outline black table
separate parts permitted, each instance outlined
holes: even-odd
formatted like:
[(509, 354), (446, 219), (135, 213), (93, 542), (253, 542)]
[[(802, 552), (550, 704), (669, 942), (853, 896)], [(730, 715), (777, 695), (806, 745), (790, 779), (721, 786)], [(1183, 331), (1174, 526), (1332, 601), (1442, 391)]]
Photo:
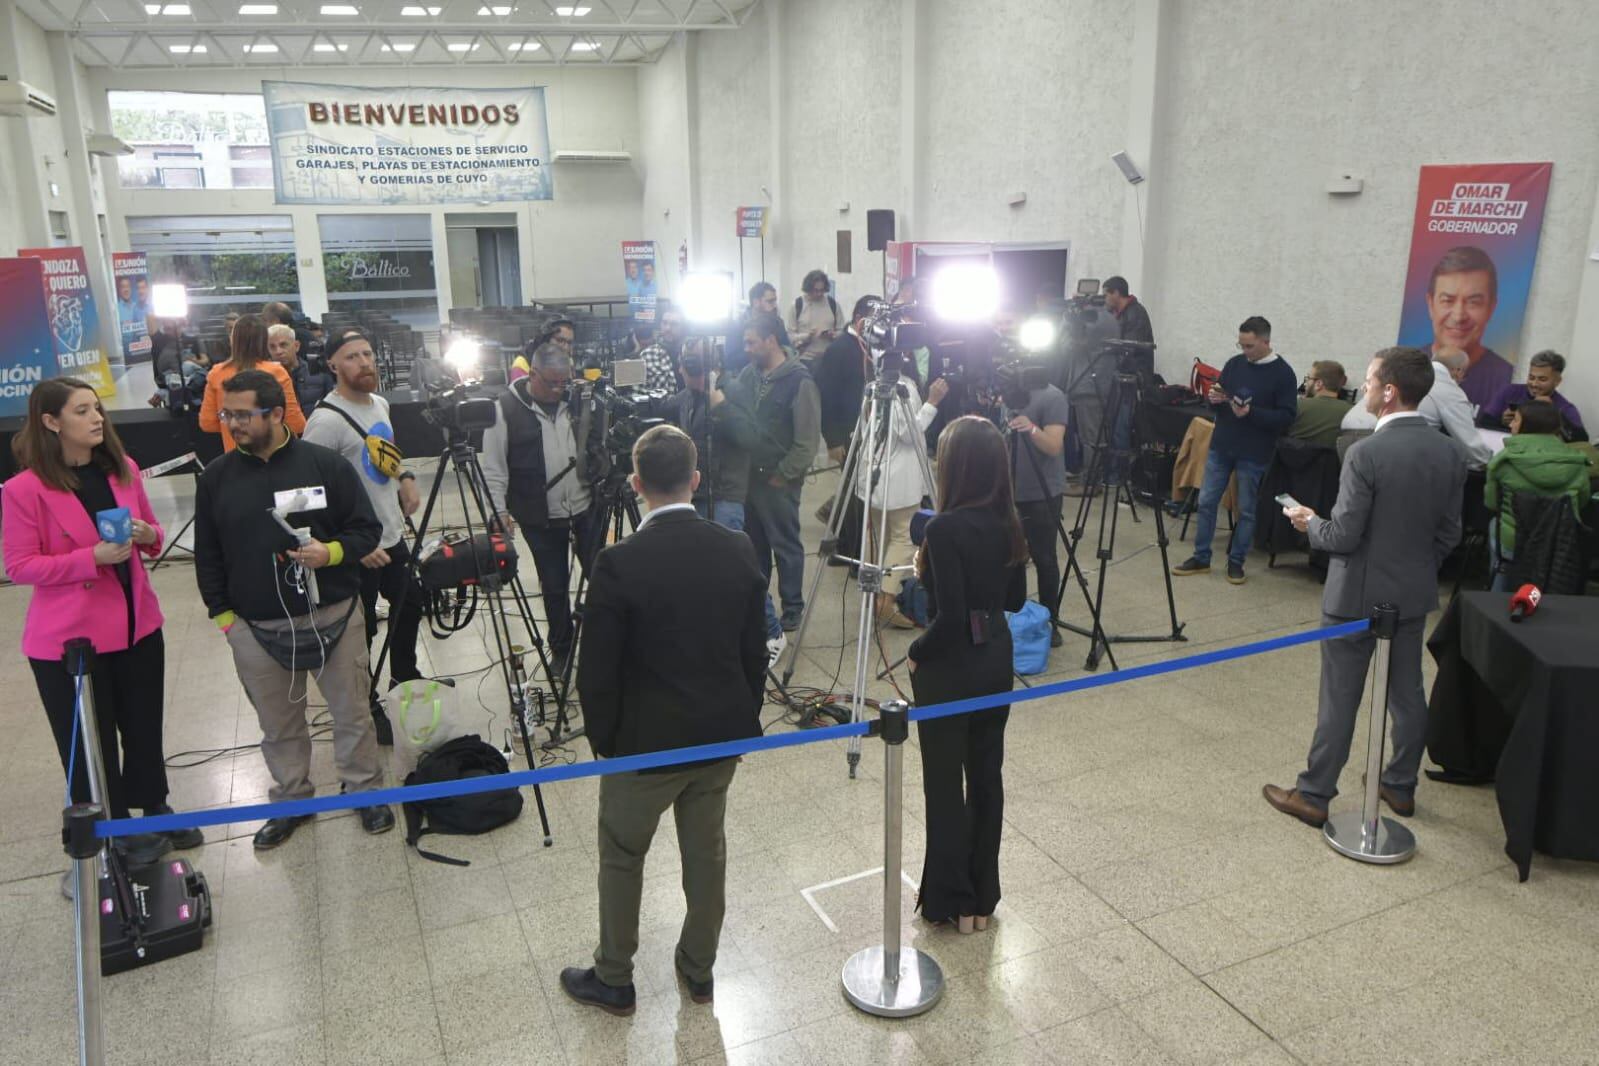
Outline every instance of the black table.
[(1507, 841), (1504, 851), (1516, 864), (1521, 881), (1528, 879), (1533, 849), (1557, 857), (1599, 861), (1599, 597), (1546, 596), (1534, 616), (1517, 625), (1509, 620), (1505, 593), (1465, 591), (1451, 602), (1427, 645), (1439, 667), (1429, 704), (1428, 751), (1434, 762), (1463, 779), (1493, 780)]

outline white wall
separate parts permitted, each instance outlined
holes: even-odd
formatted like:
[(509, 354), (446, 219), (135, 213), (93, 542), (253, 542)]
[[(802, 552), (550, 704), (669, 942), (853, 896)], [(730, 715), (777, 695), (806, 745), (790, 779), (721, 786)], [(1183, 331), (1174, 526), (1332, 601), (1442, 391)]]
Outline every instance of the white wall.
[[(1599, 242), (1599, 34), (1591, 0), (1546, 0), (1533, 16), (1514, 0), (1463, 0), (1443, 19), (1421, 0), (1353, 0), (1333, 5), (1254, 0), (1207, 3), (1153, 0), (764, 0), (740, 32), (700, 35), (690, 59), (698, 267), (738, 266), (731, 214), (738, 204), (774, 203), (767, 272), (788, 304), (806, 268), (833, 268), (834, 230), (856, 229), (856, 274), (838, 280), (845, 298), (877, 287), (875, 259), (864, 251), (864, 209), (896, 208), (901, 239), (1071, 240), (1074, 276), (1125, 273), (1153, 314), (1163, 370), (1181, 378), (1192, 357), (1229, 355), (1236, 324), (1250, 313), (1266, 314), (1295, 367), (1326, 356), (1355, 364), (1396, 337), (1419, 165), (1430, 163), (1553, 160), (1555, 166), (1522, 348), (1557, 347), (1570, 358), (1565, 391), (1599, 423), (1599, 264), (1586, 258)], [(1131, 191), (1107, 157), (1154, 131), (1145, 184)], [(1329, 197), (1324, 186), (1335, 169), (1362, 173), (1366, 192), (1349, 199)], [(1134, 39), (1139, 25), (1158, 28), (1159, 49)], [(1153, 114), (1128, 114), (1141, 94), (1153, 99)], [(1005, 203), (1015, 191), (1028, 194), (1020, 209)]]
[(635, 164), (642, 183), (640, 228), (637, 237), (656, 241), (658, 292), (669, 297), (675, 290), (678, 276), (677, 261), (679, 248), (691, 239), (693, 228), (692, 168), (689, 139), (684, 135), (689, 123), (689, 54), (696, 42), (679, 33), (654, 65), (639, 69), (637, 81), (637, 105), (640, 149)]
[[(1165, 181), (1151, 184), (1164, 225), (1149, 238), (1167, 284), (1147, 295), (1165, 356), (1226, 353), (1238, 321), (1255, 312), (1271, 318), (1277, 343), (1298, 369), (1321, 357), (1357, 366), (1397, 335), (1420, 165), (1553, 160), (1554, 168), (1523, 337), (1523, 353), (1554, 346), (1573, 358), (1568, 389), (1584, 393), (1577, 402), (1599, 423), (1599, 337), (1589, 336), (1586, 350), (1572, 350), (1576, 305), (1599, 177), (1599, 40), (1591, 0), (1545, 0), (1531, 19), (1507, 0), (1459, 0), (1442, 21), (1416, 5), (1370, 0), (1333, 5), (1287, 5), (1269, 0), (1232, 0), (1225, 4), (1171, 4), (1170, 90), (1164, 101), (1168, 156)], [(1351, 199), (1328, 196), (1325, 180), (1343, 168), (1366, 176), (1365, 192)]]
[[(556, 164), (553, 201), (520, 204), (456, 204), (416, 208), (276, 205), (273, 190), (123, 190), (108, 181), (108, 196), (114, 216), (279, 214), (293, 217), (299, 242), (302, 294), (311, 313), (320, 313), (321, 267), (315, 220), (318, 214), (395, 213), (428, 214), (435, 220), (435, 273), (446, 301), (447, 252), (441, 236), (444, 214), (516, 211), (522, 248), (524, 300), (617, 295), (623, 290), (620, 241), (638, 237), (642, 184), (632, 167), (609, 164)], [(561, 68), (344, 69), (333, 73), (323, 68), (253, 67), (249, 70), (190, 72), (91, 70), (91, 96), (102, 109), (107, 89), (259, 92), (261, 80), (304, 80), (356, 85), (447, 85), (451, 87), (544, 86), (552, 149), (639, 151), (636, 76), (632, 68), (587, 69)]]

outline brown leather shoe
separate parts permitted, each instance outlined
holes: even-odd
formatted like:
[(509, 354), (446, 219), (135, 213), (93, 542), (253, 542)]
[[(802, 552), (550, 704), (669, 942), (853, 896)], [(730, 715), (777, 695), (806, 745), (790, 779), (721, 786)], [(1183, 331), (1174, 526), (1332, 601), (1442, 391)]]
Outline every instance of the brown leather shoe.
[(1274, 785), (1268, 784), (1262, 788), (1262, 794), (1268, 804), (1279, 811), (1293, 816), (1313, 827), (1322, 828), (1327, 818), (1327, 809), (1315, 805), (1305, 798), (1295, 789), (1286, 790)]
[[(1413, 796), (1407, 800), (1402, 798), (1387, 786), (1379, 785), (1379, 798), (1382, 803), (1386, 803), (1397, 816), (1408, 818), (1413, 816), (1415, 812), (1415, 802)], [(1361, 781), (1362, 792), (1366, 788), (1367, 778), (1363, 773)]]

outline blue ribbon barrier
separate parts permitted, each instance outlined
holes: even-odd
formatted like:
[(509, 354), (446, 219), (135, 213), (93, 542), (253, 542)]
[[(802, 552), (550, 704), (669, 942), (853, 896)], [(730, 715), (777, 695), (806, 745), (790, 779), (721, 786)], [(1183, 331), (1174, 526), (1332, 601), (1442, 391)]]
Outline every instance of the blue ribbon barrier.
[[(865, 721), (752, 738), (433, 784), (394, 787), (302, 799), (96, 822), (96, 837), (107, 838), (295, 816), (496, 791), (744, 755), (749, 753), (868, 735), (875, 723)], [(914, 721), (930, 720), (1142, 679), (1257, 655), (1284, 648), (1357, 634), (1369, 630), (1371, 621), (1364, 619), (1261, 641), (1049, 684), (912, 709), (908, 717)]]

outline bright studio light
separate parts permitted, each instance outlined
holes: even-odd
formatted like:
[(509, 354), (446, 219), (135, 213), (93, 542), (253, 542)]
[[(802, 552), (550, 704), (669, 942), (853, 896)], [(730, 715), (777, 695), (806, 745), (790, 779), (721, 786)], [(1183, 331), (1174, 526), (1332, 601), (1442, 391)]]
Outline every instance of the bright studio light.
[(733, 280), (730, 274), (716, 273), (688, 273), (682, 280), (675, 298), (687, 322), (691, 324), (711, 324), (725, 322), (731, 317), (735, 298)]
[(479, 343), (471, 338), (462, 338), (453, 342), (444, 354), (444, 360), (463, 380), (475, 376), (480, 362), (481, 350)]
[(1056, 326), (1050, 319), (1040, 316), (1029, 318), (1021, 323), (1018, 332), (1018, 342), (1024, 350), (1035, 352), (1047, 350), (1054, 344), (1057, 334)]
[(1000, 306), (1000, 281), (997, 273), (991, 265), (972, 263), (952, 263), (939, 270), (931, 281), (931, 304), (934, 315), (946, 321), (972, 323), (990, 321)]
[(182, 319), (187, 317), (188, 306), (185, 286), (177, 283), (159, 283), (151, 285), (151, 313), (158, 318)]

